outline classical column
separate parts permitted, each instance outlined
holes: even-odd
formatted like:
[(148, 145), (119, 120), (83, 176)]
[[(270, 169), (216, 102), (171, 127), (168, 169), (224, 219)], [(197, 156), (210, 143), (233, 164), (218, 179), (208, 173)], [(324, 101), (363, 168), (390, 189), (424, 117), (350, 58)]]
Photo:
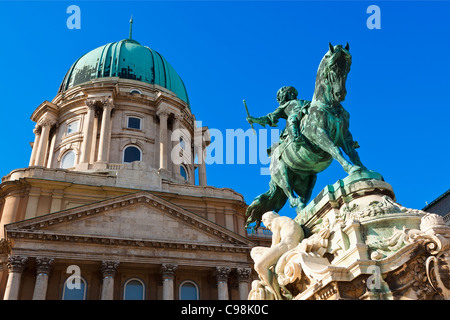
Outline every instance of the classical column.
[(83, 130), (83, 140), (81, 148), (81, 154), (80, 163), (89, 163), (89, 155), (91, 148), (92, 138), (92, 134), (94, 122), (95, 110), (95, 100), (91, 99), (87, 99), (86, 102), (87, 109), (87, 113), (84, 119)]
[(102, 122), (101, 120), (100, 135), (99, 146), (97, 162), (104, 163), (108, 163), (108, 158), (110, 142), (111, 134), (111, 112), (113, 108), (113, 103), (111, 98), (109, 98), (104, 100), (103, 105)]
[(163, 283), (163, 300), (174, 300), (174, 286), (175, 272), (178, 266), (174, 264), (163, 264), (161, 268), (162, 279)]
[(231, 268), (227, 267), (216, 267), (215, 275), (217, 283), (218, 291), (218, 300), (229, 300), (228, 287), (228, 278), (231, 271)]
[(20, 285), (21, 281), (21, 277), (27, 261), (27, 257), (21, 256), (13, 256), (9, 255), (7, 260), (8, 274), (8, 278), (7, 282), (4, 296), (4, 300), (17, 300), (19, 296)]
[(160, 159), (159, 164), (160, 170), (168, 170), (168, 164), (167, 153), (168, 155), (167, 146), (167, 137), (167, 121), (169, 113), (166, 111), (161, 111), (157, 113), (157, 114), (160, 120), (159, 134), (160, 148)]
[(39, 141), (39, 145), (36, 154), (36, 158), (35, 165), (38, 166), (43, 166), (46, 157), (48, 145), (49, 143), (49, 135), (51, 127), (54, 123), (53, 121), (48, 120), (44, 120), (39, 123), (42, 128), (41, 135)]
[(45, 300), (46, 298), (48, 284), (48, 280), (49, 276), (54, 260), (55, 259), (49, 258), (37, 258), (36, 261), (36, 272), (37, 270), (35, 286), (32, 300)]
[(171, 154), (172, 170), (172, 174), (175, 179), (179, 177), (180, 175), (180, 166), (182, 162), (182, 155), (184, 151), (180, 148), (182, 147), (176, 147), (180, 145), (180, 139), (181, 135), (180, 130), (180, 123), (183, 118), (181, 115), (176, 115), (174, 118), (173, 126), (172, 131), (172, 149)]
[(205, 162), (206, 154), (206, 148), (203, 148), (203, 145), (202, 147), (199, 151), (198, 149), (198, 157), (199, 181), (199, 185), (201, 186), (205, 186), (207, 185), (206, 176), (206, 166)]
[(248, 299), (249, 291), (249, 284), (250, 280), (251, 268), (237, 268), (238, 281), (239, 289), (239, 299), (242, 300), (246, 300)]
[(95, 163), (97, 160), (97, 155), (96, 151), (97, 143), (98, 125), (99, 119), (99, 115), (96, 111), (95, 117), (94, 115), (93, 126), (91, 143), (90, 158), (89, 163)]
[(37, 150), (38, 148), (41, 135), (41, 127), (37, 125), (33, 131), (35, 135), (35, 139), (33, 145), (32, 151), (30, 159), (29, 166), (33, 166), (35, 165)]
[(52, 164), (54, 151), (56, 139), (56, 129), (52, 136), (50, 144), (50, 147), (48, 153), (48, 159), (46, 165), (47, 168), (51, 168)]
[(102, 291), (101, 300), (113, 300), (114, 290), (114, 279), (115, 273), (119, 265), (119, 261), (103, 261), (102, 264), (102, 268), (101, 270), (103, 278)]

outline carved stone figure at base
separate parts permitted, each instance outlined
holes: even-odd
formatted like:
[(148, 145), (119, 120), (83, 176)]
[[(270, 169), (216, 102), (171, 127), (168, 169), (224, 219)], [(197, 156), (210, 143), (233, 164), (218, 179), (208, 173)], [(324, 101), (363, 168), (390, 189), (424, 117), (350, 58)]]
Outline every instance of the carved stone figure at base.
[(303, 231), (299, 224), (289, 217), (281, 216), (273, 212), (267, 212), (262, 216), (262, 220), (265, 226), (273, 232), (271, 248), (263, 247), (256, 247), (251, 250), (251, 256), (255, 263), (254, 267), (259, 276), (262, 285), (278, 300), (282, 299), (279, 289), (277, 280), (273, 275), (271, 268), (273, 268), (283, 254), (297, 246), (298, 244), (304, 237)]
[[(324, 189), (304, 211), (295, 219), (280, 217), (272, 212), (263, 214), (263, 223), (269, 225), (274, 232), (273, 245), (269, 248), (256, 247), (251, 253), (260, 280), (254, 281), (248, 299), (308, 300), (321, 299), (389, 300), (406, 299), (422, 300), (450, 299), (450, 227), (446, 225), (441, 216), (414, 209), (408, 209), (395, 202), (395, 196), (390, 185), (381, 180), (371, 178), (377, 175), (373, 173), (364, 175), (354, 174)], [(288, 230), (308, 230), (307, 237), (288, 237)], [(276, 246), (284, 240), (288, 240), (286, 246)]]

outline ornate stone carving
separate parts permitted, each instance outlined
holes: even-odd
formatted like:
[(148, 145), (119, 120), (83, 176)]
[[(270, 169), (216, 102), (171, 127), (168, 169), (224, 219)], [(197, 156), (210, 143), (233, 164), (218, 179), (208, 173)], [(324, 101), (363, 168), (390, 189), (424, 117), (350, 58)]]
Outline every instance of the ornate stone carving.
[(24, 256), (14, 255), (9, 255), (7, 259), (7, 264), (8, 270), (9, 272), (22, 273), (25, 268), (28, 258)]
[(52, 258), (51, 258), (40, 257), (36, 258), (36, 270), (37, 274), (44, 274), (49, 275), (51, 271), (54, 261), (54, 259)]
[(174, 279), (176, 271), (178, 267), (178, 265), (174, 264), (163, 264), (161, 267), (161, 272), (162, 278), (163, 280), (168, 279)]
[(119, 265), (119, 262), (117, 261), (102, 261), (102, 265), (101, 270), (103, 278), (109, 277), (114, 278), (116, 272)]
[(252, 272), (251, 268), (237, 268), (236, 271), (237, 271), (238, 281), (241, 282), (247, 282), (250, 280), (251, 270)]
[(114, 108), (114, 106), (113, 99), (110, 97), (103, 96), (101, 97), (91, 97), (86, 99), (85, 102), (87, 107), (90, 108), (101, 107), (105, 107)]
[(230, 271), (231, 273), (231, 268), (227, 267), (216, 267), (215, 274), (216, 281), (219, 283), (220, 282), (227, 282), (229, 277)]
[(50, 127), (56, 124), (56, 121), (51, 119), (41, 119), (43, 120), (39, 121), (38, 126), (43, 127), (49, 126)]
[(156, 113), (156, 115), (160, 118), (166, 117), (164, 118), (166, 118), (171, 114), (169, 110), (161, 109), (162, 110), (158, 110)]
[[(343, 203), (336, 209), (326, 203), (320, 204), (329, 211), (316, 210), (321, 218), (311, 216), (303, 227), (309, 230), (307, 237), (298, 242), (294, 248), (287, 251), (269, 267), (278, 286), (265, 282), (265, 274), (256, 268), (258, 260), (255, 260), (255, 269), (261, 279), (253, 281), (249, 299), (415, 299), (450, 299), (450, 227), (446, 226), (441, 216), (403, 207), (376, 189), (365, 189), (373, 183), (369, 181), (348, 187), (353, 193), (341, 193), (340, 198), (332, 198), (335, 204)], [(360, 289), (362, 282), (366, 288)], [(355, 276), (355, 269), (360, 271)]]

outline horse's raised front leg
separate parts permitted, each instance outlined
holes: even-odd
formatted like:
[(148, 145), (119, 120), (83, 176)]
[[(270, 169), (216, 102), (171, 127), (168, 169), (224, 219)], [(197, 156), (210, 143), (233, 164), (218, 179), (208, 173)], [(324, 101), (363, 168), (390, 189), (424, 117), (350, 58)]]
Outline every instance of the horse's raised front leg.
[(328, 132), (322, 128), (315, 128), (315, 130), (307, 131), (303, 134), (311, 141), (314, 141), (314, 144), (321, 148), (324, 151), (328, 153), (336, 160), (340, 163), (344, 170), (349, 174), (353, 172), (361, 169), (360, 167), (352, 164), (344, 158), (340, 148), (336, 146), (329, 136)]

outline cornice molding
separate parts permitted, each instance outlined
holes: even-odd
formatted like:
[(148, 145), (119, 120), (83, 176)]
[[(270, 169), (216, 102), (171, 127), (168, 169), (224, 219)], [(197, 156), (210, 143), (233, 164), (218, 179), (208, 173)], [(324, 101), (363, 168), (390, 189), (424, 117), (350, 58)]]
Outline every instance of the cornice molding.
[[(166, 248), (200, 250), (206, 250), (240, 252), (248, 251), (254, 244), (252, 241), (206, 219), (169, 202), (154, 195), (149, 192), (139, 192), (132, 194), (126, 195), (92, 204), (66, 210), (6, 225), (5, 228), (8, 238), (12, 239), (16, 238), (31, 239), (47, 241), (62, 241), (88, 243), (98, 243), (133, 246), (163, 247)], [(172, 217), (204, 232), (217, 239), (221, 240), (223, 244), (206, 244), (194, 242), (156, 240), (152, 239), (131, 239), (116, 237), (105, 237), (93, 235), (85, 235), (67, 234), (46, 230), (47, 227), (52, 227), (59, 224), (70, 222), (104, 213), (117, 208), (126, 208), (137, 204), (144, 204), (164, 212)]]

